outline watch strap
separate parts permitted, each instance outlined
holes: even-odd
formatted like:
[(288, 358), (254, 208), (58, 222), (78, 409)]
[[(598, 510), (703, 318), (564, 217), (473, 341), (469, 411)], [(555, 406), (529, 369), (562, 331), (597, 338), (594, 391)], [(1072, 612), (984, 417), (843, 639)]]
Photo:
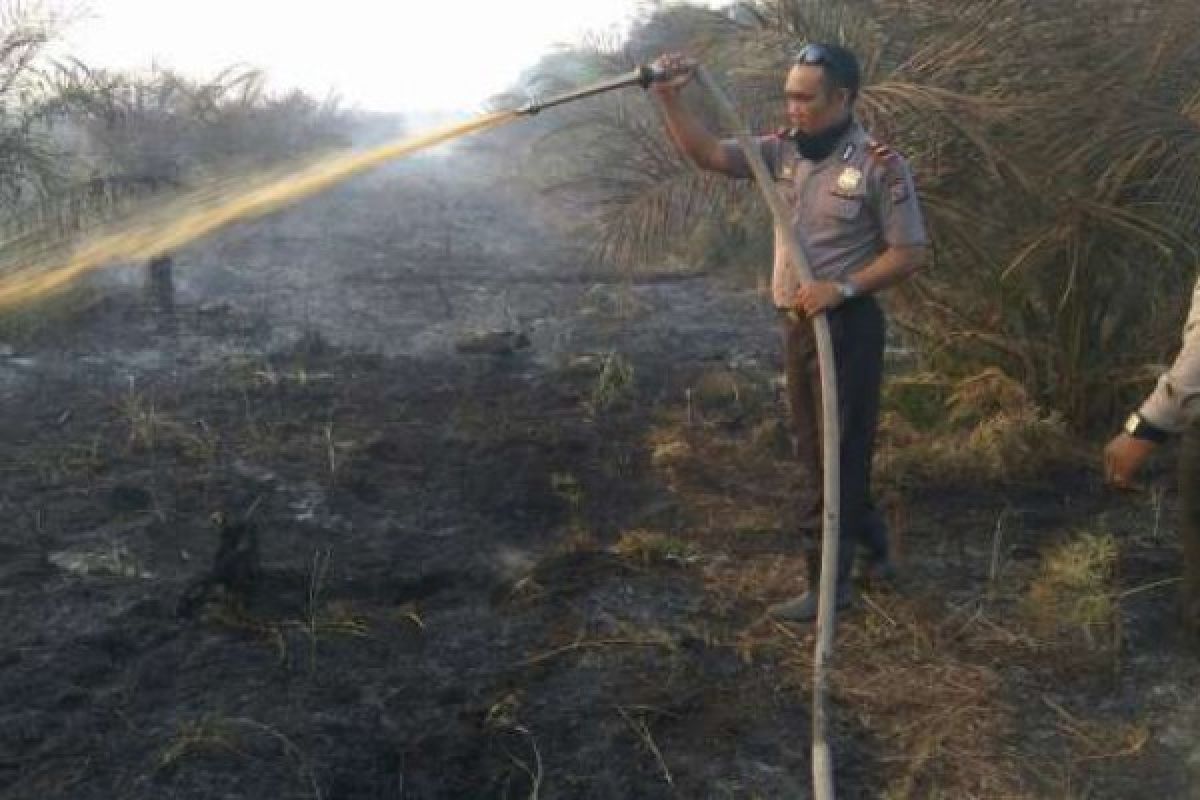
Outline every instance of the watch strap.
[(1138, 412), (1134, 412), (1127, 420), (1125, 426), (1125, 432), (1135, 438), (1160, 444), (1165, 442), (1170, 438), (1170, 433), (1154, 425)]

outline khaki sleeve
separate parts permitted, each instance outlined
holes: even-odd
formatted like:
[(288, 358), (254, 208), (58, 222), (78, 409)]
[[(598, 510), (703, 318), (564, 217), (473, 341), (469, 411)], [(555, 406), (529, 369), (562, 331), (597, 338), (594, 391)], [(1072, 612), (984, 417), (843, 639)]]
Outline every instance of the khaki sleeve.
[(1173, 365), (1159, 380), (1156, 388), (1142, 406), (1139, 413), (1151, 424), (1164, 430), (1175, 433), (1181, 432), (1200, 412), (1200, 326), (1200, 280), (1193, 291), (1191, 308), (1184, 329), (1182, 347)]
[(907, 161), (897, 154), (889, 153), (887, 157), (875, 167), (873, 184), (872, 199), (885, 243), (891, 247), (928, 245), (928, 239), (924, 218), (912, 173)]
[[(751, 178), (752, 174), (748, 161), (744, 152), (736, 139), (732, 138), (720, 140), (720, 146), (726, 158), (733, 168), (731, 173), (733, 177), (742, 178)], [(781, 141), (779, 137), (773, 135), (753, 137), (752, 141), (757, 145), (760, 153), (772, 177), (778, 179), (779, 152)]]

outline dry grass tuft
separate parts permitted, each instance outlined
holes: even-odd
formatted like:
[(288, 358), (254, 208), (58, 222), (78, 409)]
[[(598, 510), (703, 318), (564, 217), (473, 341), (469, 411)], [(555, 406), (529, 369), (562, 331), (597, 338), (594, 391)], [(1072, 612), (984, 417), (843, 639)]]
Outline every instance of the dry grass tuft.
[(955, 385), (944, 403), (949, 411), (949, 421), (979, 421), (1006, 415), (1018, 414), (1032, 408), (1034, 404), (1023, 386), (998, 368), (990, 367), (975, 375), (960, 381)]
[(606, 411), (630, 401), (634, 393), (634, 365), (617, 351), (611, 351), (604, 356), (597, 376), (591, 388), (586, 404), (589, 413), (594, 415)]
[(1062, 418), (1056, 414), (1042, 415), (1032, 408), (1016, 413), (1000, 413), (983, 420), (971, 430), (966, 442), (968, 453), (974, 456), (983, 475), (991, 478), (1015, 480), (1032, 478), (1044, 473), (1050, 467), (1068, 461), (1073, 452), (1070, 438)]
[[(956, 384), (944, 397), (941, 420), (928, 429), (921, 430), (926, 420), (914, 420), (905, 415), (905, 409), (886, 411), (881, 418), (878, 469), (888, 481), (903, 484), (1013, 483), (1035, 479), (1056, 468), (1079, 463), (1085, 455), (1059, 413), (1045, 413), (1030, 400), (1022, 386), (998, 370), (990, 370)], [(928, 400), (924, 406), (916, 409), (912, 415), (929, 417)]]
[(1119, 603), (1116, 588), (1116, 578), (1119, 550), (1116, 540), (1111, 534), (1084, 533), (1072, 540), (1056, 546), (1044, 555), (1040, 574), (1030, 586), (1025, 606), (1036, 629), (1044, 636), (1070, 641), (1079, 638), (1091, 649), (1111, 650), (1120, 646)]
[(691, 447), (688, 442), (682, 439), (658, 438), (652, 442), (651, 461), (656, 468), (668, 468), (674, 464), (682, 463), (692, 455)]
[(214, 714), (207, 714), (194, 721), (182, 724), (173, 742), (159, 755), (158, 768), (163, 769), (176, 765), (183, 759), (200, 755), (223, 753), (262, 762), (266, 753), (251, 748), (253, 735), (271, 742), (282, 751), (282, 755), (297, 768), (298, 777), (306, 784), (307, 794), (315, 800), (322, 800), (323, 795), (310, 760), (293, 741), (278, 729), (248, 717), (226, 717)]
[[(917, 598), (868, 596), (853, 621), (839, 625), (834, 683), (843, 724), (869, 731), (882, 747), (881, 759), (889, 764), (885, 786), (875, 787), (878, 796), (896, 799), (980, 797), (1033, 798), (1019, 756), (1004, 744), (1015, 734), (1019, 720), (1006, 695), (1005, 678), (995, 665), (1032, 643), (1003, 629), (980, 612), (965, 619), (930, 601)], [(781, 658), (784, 688), (807, 695), (811, 691), (812, 631), (766, 621), (740, 643), (743, 654), (770, 655)], [(786, 653), (778, 654), (779, 643), (787, 643)]]
[(677, 537), (646, 530), (634, 530), (623, 533), (613, 547), (613, 552), (622, 557), (636, 561), (646, 566), (665, 565), (683, 566), (695, 563), (699, 558), (699, 552), (694, 545)]
[(158, 765), (160, 769), (173, 766), (185, 758), (198, 755), (219, 753), (230, 754), (240, 754), (240, 745), (238, 732), (223, 718), (212, 715), (205, 715), (195, 720), (184, 722), (180, 727), (171, 743), (159, 754)]
[(1072, 760), (1076, 766), (1096, 761), (1138, 756), (1150, 739), (1150, 729), (1142, 722), (1129, 723), (1110, 720), (1094, 720), (1081, 718), (1047, 697), (1043, 697), (1044, 704), (1053, 711), (1057, 718), (1056, 727), (1072, 741), (1072, 750), (1076, 752)]
[(217, 458), (221, 444), (217, 433), (202, 420), (197, 420), (192, 424), (181, 421), (161, 409), (147, 393), (140, 392), (132, 385), (120, 402), (118, 410), (122, 423), (128, 430), (126, 445), (130, 453), (171, 451), (196, 464), (209, 464)]

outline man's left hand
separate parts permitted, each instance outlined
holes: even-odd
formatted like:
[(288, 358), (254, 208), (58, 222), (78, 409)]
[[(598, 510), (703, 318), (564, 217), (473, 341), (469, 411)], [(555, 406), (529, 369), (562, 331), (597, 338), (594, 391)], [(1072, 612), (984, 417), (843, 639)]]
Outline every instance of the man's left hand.
[(1103, 453), (1105, 481), (1111, 486), (1118, 489), (1134, 489), (1133, 478), (1156, 447), (1154, 442), (1137, 438), (1125, 433), (1121, 433), (1112, 439), (1105, 448)]
[(816, 281), (806, 284), (798, 289), (795, 296), (795, 304), (797, 308), (803, 310), (807, 316), (813, 316), (838, 306), (843, 302), (843, 296), (836, 283), (825, 281)]

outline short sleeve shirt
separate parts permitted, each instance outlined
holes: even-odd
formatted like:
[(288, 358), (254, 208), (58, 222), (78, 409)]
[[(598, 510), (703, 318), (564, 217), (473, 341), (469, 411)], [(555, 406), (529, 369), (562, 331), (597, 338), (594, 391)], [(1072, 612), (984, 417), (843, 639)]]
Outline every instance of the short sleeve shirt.
[[(793, 141), (784, 134), (758, 137), (755, 141), (791, 213), (791, 223), (817, 280), (841, 281), (863, 268), (889, 247), (925, 245), (928, 239), (912, 173), (904, 157), (875, 142), (855, 121), (829, 157), (816, 163), (800, 157)], [(772, 290), (774, 302), (778, 307), (792, 307), (801, 276), (787, 257), (781, 230), (776, 230)], [(720, 142), (737, 177), (750, 177), (751, 173), (745, 155), (734, 138)]]

